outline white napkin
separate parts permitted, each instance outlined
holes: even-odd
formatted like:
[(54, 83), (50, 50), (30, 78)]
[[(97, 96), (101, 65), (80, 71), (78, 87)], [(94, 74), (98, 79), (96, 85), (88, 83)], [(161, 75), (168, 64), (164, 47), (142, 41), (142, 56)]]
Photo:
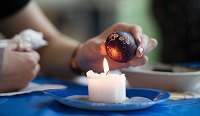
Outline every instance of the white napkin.
[(0, 40), (0, 47), (3, 48), (1, 47), (5, 47), (10, 43), (17, 43), (18, 45), (18, 51), (22, 51), (28, 49), (37, 49), (39, 48), (47, 45), (47, 40), (46, 42), (43, 38), (43, 34), (39, 32), (37, 32), (31, 29), (27, 29), (21, 32), (17, 35), (16, 35), (12, 38), (9, 40)]
[(0, 93), (0, 96), (10, 96), (22, 94), (29, 93), (37, 91), (41, 91), (49, 89), (66, 89), (67, 87), (67, 86), (56, 84), (39, 84), (31, 82), (30, 82), (28, 86), (27, 87), (20, 90), (16, 92), (2, 93)]

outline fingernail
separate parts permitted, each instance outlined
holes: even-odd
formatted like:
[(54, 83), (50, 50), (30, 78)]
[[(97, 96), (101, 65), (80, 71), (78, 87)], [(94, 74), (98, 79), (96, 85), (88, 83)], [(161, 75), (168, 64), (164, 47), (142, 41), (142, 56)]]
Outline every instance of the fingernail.
[(140, 54), (140, 58), (143, 54), (144, 48), (140, 47), (138, 49)]
[(140, 45), (141, 43), (141, 37), (139, 36), (138, 38), (137, 36), (138, 42), (137, 44)]

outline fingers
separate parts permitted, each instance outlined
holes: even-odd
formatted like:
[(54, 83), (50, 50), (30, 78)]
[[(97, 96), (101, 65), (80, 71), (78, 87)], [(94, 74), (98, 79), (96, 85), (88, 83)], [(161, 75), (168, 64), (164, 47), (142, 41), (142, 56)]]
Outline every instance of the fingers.
[(157, 45), (157, 41), (155, 39), (151, 38), (150, 39), (147, 35), (143, 34), (141, 37), (141, 41), (139, 45), (138, 46), (136, 53), (136, 56), (139, 57), (140, 57), (146, 53), (147, 53), (154, 49)]
[(136, 53), (137, 58), (138, 57), (141, 57), (145, 52), (148, 48), (146, 47), (148, 47), (149, 39), (146, 35), (143, 34), (141, 37), (141, 41), (139, 45), (138, 46)]
[(136, 44), (139, 45), (140, 45), (140, 44), (142, 40), (143, 39), (141, 39), (143, 35), (142, 30), (143, 29), (139, 26), (137, 25), (133, 25), (130, 27), (132, 27), (130, 31), (128, 32), (131, 33), (131, 34), (134, 38), (136, 40)]
[(140, 58), (136, 57), (135, 57), (130, 61), (127, 63), (129, 66), (137, 66), (144, 65), (147, 61), (148, 63), (148, 57), (145, 55), (141, 56)]
[(147, 48), (146, 53), (150, 52), (152, 50), (158, 45), (157, 40), (156, 40), (152, 38), (150, 38), (148, 46), (148, 50)]
[(35, 74), (36, 76), (39, 72), (41, 68), (39, 64), (37, 64), (35, 68)]
[(37, 53), (37, 52), (33, 50), (29, 52), (26, 53), (29, 53), (38, 63), (40, 59), (40, 57), (39, 53)]
[[(33, 57), (29, 59), (31, 59), (29, 62), (29, 64), (32, 64), (33, 68), (32, 66), (33, 70), (33, 75), (36, 75), (38, 74), (41, 68), (39, 63), (38, 63), (40, 59), (40, 55), (35, 51), (31, 50), (33, 51), (28, 52), (24, 52), (22, 53), (26, 53), (30, 55), (30, 57)], [(36, 76), (32, 76), (34, 77)], [(35, 78), (33, 78), (33, 79), (34, 79)]]

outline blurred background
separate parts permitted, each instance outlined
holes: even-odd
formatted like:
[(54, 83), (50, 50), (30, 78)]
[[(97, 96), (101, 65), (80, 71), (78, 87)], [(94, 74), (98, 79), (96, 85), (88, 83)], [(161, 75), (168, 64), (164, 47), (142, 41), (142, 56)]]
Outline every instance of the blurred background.
[[(84, 41), (100, 33), (113, 24), (119, 22), (123, 22), (140, 25), (143, 29), (143, 32), (149, 36), (155, 38), (160, 41), (160, 37), (159, 34), (158, 29), (152, 16), (151, 10), (151, 4), (152, 0), (36, 0), (39, 5), (42, 9), (46, 15), (60, 31), (83, 42)], [(149, 54), (149, 61), (160, 61), (159, 51), (160, 53), (160, 47), (162, 46), (159, 41), (159, 47)]]
[(100, 33), (107, 28), (115, 23), (119, 22), (123, 22), (140, 25), (143, 29), (143, 32), (150, 37), (157, 39), (158, 43), (158, 47), (153, 51), (151, 53), (147, 54), (149, 58), (149, 62), (163, 62), (167, 63), (180, 62), (196, 62), (200, 60), (200, 43), (199, 39), (200, 31), (200, 19), (198, 22), (200, 11), (200, 6), (198, 0), (175, 0), (134, 0), (36, 0), (39, 5), (47, 16), (60, 31), (72, 37), (77, 39), (82, 42)]

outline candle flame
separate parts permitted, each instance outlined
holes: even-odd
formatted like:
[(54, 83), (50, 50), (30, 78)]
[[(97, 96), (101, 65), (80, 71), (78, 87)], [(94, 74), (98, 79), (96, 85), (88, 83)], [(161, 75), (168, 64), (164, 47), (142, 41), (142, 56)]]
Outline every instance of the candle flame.
[(104, 73), (108, 74), (109, 70), (108, 62), (107, 61), (105, 57), (103, 63)]

